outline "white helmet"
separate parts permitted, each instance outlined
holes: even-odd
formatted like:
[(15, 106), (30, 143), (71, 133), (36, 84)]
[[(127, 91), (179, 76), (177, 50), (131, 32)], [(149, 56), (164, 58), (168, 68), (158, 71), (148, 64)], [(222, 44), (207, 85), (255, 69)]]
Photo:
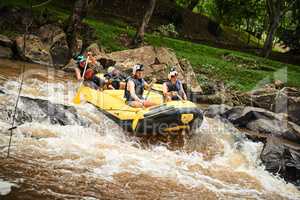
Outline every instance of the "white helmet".
[(170, 81), (172, 76), (177, 76), (178, 74), (178, 72), (174, 70), (175, 71), (170, 71), (168, 75), (168, 78)]
[(107, 69), (107, 73), (112, 73), (115, 69), (116, 68), (112, 66)]
[(137, 64), (133, 66), (132, 70), (132, 74), (135, 75), (137, 71), (144, 71), (144, 66), (141, 64)]

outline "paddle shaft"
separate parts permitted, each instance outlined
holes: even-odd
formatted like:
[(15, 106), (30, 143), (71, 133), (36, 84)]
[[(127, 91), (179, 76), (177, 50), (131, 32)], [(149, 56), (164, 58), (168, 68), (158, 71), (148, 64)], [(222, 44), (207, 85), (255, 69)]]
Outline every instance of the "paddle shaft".
[(148, 92), (145, 99), (146, 100), (147, 100), (149, 96), (151, 91), (152, 91), (152, 87), (154, 83), (155, 81), (156, 83), (155, 79), (152, 79), (151, 84), (150, 82)]
[(79, 88), (80, 88), (84, 81), (85, 74), (87, 69), (89, 59), (89, 55), (86, 60), (86, 61), (83, 74), (82, 76), (82, 80), (79, 86)]

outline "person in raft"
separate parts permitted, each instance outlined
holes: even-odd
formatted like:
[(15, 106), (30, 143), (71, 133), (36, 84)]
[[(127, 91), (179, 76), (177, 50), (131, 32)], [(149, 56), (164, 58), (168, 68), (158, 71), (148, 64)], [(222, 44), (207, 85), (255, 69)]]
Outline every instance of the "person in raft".
[(182, 84), (180, 80), (178, 80), (178, 74), (176, 70), (174, 69), (172, 69), (168, 75), (168, 81), (167, 81), (163, 83), (163, 93), (165, 101), (180, 100), (187, 100), (187, 97), (183, 88)]
[(144, 73), (144, 66), (141, 64), (137, 64), (133, 66), (132, 72), (132, 76), (127, 78), (126, 80), (124, 98), (126, 98), (126, 102), (129, 106), (138, 108), (145, 107), (150, 107), (156, 105), (156, 104), (148, 100), (143, 97), (144, 89), (151, 89), (151, 85), (147, 84), (147, 82), (143, 79)]
[(125, 83), (126, 77), (122, 75), (120, 71), (114, 67), (112, 66), (108, 68), (107, 72), (104, 76), (107, 81), (107, 88), (110, 89), (125, 89)]
[[(87, 52), (87, 54), (78, 56), (77, 59), (78, 66), (79, 67), (75, 68), (76, 79), (81, 81), (84, 80), (90, 81), (91, 84), (90, 85), (91, 87), (97, 89), (102, 88), (106, 81), (96, 76), (96, 73), (95, 68), (99, 67), (100, 65), (97, 61), (95, 57), (93, 56), (91, 52)], [(87, 66), (85, 73), (83, 75), (86, 64), (86, 61), (88, 61)]]

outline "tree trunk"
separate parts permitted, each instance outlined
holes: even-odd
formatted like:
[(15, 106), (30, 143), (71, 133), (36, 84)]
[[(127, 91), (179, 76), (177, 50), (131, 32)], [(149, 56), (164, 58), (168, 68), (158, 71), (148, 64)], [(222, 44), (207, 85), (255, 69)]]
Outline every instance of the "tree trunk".
[(137, 29), (137, 32), (133, 40), (133, 45), (136, 46), (140, 46), (143, 42), (144, 41), (145, 29), (149, 22), (153, 13), (155, 7), (156, 1), (157, 0), (149, 0), (149, 5), (146, 11), (142, 21), (140, 25)]
[(271, 19), (271, 22), (268, 27), (268, 31), (266, 41), (265, 41), (263, 49), (262, 54), (264, 57), (268, 57), (270, 54), (272, 50), (274, 36), (279, 25), (280, 21), (280, 14), (277, 15), (273, 17), (275, 18)]
[(268, 57), (272, 50), (273, 43), (273, 39), (277, 29), (280, 23), (282, 17), (292, 6), (296, 1), (296, 0), (290, 1), (292, 0), (286, 1), (288, 0), (266, 0), (267, 5), (267, 9), (268, 13), (269, 21), (268, 29), (267, 38), (264, 44), (263, 51), (262, 49), (262, 54), (264, 57)]
[(193, 11), (194, 8), (198, 5), (199, 1), (200, 0), (191, 0), (188, 6), (187, 5), (187, 9), (190, 9), (188, 10)]
[(72, 57), (76, 56), (77, 50), (77, 40), (79, 36), (80, 27), (82, 23), (83, 18), (86, 17), (88, 8), (88, 0), (76, 0), (74, 4), (72, 15), (70, 17), (68, 26), (67, 31), (67, 38), (70, 51), (69, 53), (71, 57)]
[(246, 27), (247, 25), (246, 29), (248, 34), (247, 45), (249, 45), (250, 41), (251, 33), (250, 35), (249, 27), (250, 21), (249, 23), (249, 18), (247, 18), (246, 23), (247, 23)]

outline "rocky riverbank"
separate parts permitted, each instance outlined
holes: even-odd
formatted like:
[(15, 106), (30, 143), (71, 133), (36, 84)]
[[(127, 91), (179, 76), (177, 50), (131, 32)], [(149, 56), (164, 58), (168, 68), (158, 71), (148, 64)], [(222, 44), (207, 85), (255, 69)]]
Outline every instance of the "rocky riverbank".
[[(145, 65), (145, 69), (146, 79), (151, 79), (155, 77), (159, 82), (163, 82), (167, 78), (167, 74), (171, 67), (175, 66), (179, 74), (179, 78), (183, 80), (190, 99), (197, 103), (216, 104), (209, 107), (206, 113), (207, 117), (219, 118), (239, 128), (243, 128), (252, 133), (247, 132), (248, 137), (255, 141), (261, 141), (265, 144), (260, 157), (267, 170), (275, 174), (279, 173), (284, 179), (293, 183), (299, 186), (300, 162), (300, 114), (300, 90), (296, 88), (287, 87), (282, 83), (276, 81), (272, 84), (247, 93), (241, 93), (226, 89), (221, 82), (217, 83), (213, 82), (208, 87), (199, 84), (195, 73), (191, 65), (188, 60), (178, 58), (172, 49), (160, 47), (146, 46), (140, 48), (114, 52), (106, 52), (93, 41), (86, 43), (79, 39), (77, 41), (78, 53), (83, 53), (87, 51), (91, 51), (101, 65), (102, 73), (109, 67), (113, 65), (125, 73), (130, 74), (130, 70), (133, 64), (137, 63), (141, 63)], [(8, 37), (4, 35), (0, 35), (0, 58), (4, 59), (19, 60), (26, 62), (41, 64), (46, 68), (53, 68), (63, 70), (71, 77), (73, 76), (73, 70), (76, 66), (76, 61), (69, 56), (69, 48), (67, 42), (67, 36), (62, 25), (55, 22), (34, 23), (34, 29), (26, 35), (22, 34), (15, 36)], [(60, 124), (66, 124), (66, 117), (63, 113), (67, 110), (72, 118), (76, 118), (76, 114), (61, 105), (43, 104), (43, 102), (39, 102), (40, 107), (48, 107), (47, 112), (56, 112), (61, 118), (53, 118), (52, 120), (56, 121)], [(22, 16), (13, 11), (6, 12), (12, 12), (6, 20), (11, 20), (22, 21)], [(20, 114), (18, 120), (31, 120), (28, 116)], [(31, 102), (33, 100), (26, 98), (22, 100)], [(12, 112), (6, 112), (10, 116)], [(27, 19), (26, 14), (23, 19)]]

